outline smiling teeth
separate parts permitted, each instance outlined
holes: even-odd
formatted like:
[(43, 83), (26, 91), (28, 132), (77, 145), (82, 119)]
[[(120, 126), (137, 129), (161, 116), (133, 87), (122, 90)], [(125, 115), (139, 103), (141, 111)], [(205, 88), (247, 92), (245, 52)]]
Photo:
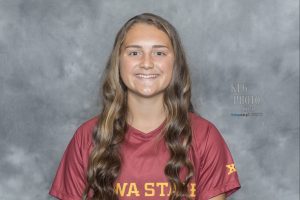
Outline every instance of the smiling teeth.
[(155, 74), (151, 74), (147, 75), (143, 74), (137, 74), (138, 77), (143, 78), (155, 78), (159, 75)]

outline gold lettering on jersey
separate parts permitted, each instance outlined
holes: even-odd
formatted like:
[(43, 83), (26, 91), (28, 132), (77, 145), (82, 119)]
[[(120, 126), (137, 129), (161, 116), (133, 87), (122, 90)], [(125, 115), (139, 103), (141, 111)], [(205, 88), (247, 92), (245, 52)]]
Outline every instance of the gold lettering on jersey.
[(155, 195), (155, 191), (154, 186), (156, 184), (152, 183), (145, 183), (144, 186), (145, 192), (145, 196), (154, 196)]
[(121, 188), (121, 184), (119, 183), (117, 183), (115, 187), (115, 192), (121, 196), (124, 196), (125, 191), (128, 184), (129, 183), (123, 183)]
[(136, 196), (140, 196), (139, 191), (138, 191), (136, 183), (130, 183), (128, 192), (126, 196), (132, 196), (134, 194)]
[[(170, 196), (172, 191), (172, 189), (173, 188), (169, 187), (169, 192), (167, 196)], [(175, 183), (174, 185), (174, 189), (176, 187)]]
[(237, 171), (234, 164), (229, 164), (225, 166), (229, 169), (228, 174), (229, 175), (232, 173)]
[(190, 186), (191, 186), (190, 191), (190, 195), (191, 197), (195, 197), (196, 195), (196, 184), (195, 183), (191, 183)]
[(156, 186), (160, 187), (160, 195), (158, 196), (165, 196), (164, 189), (164, 187), (168, 187), (168, 183), (166, 182), (160, 182), (156, 183)]
[[(134, 197), (139, 197), (144, 195), (144, 197), (151, 197), (158, 196), (163, 197), (170, 196), (172, 189), (169, 184), (169, 182), (148, 182), (144, 183), (143, 188), (139, 188), (137, 183), (133, 182), (129, 183), (116, 183), (114, 190), (118, 196), (122, 197), (124, 196), (131, 197), (136, 196)], [(196, 184), (193, 182), (188, 185), (188, 189), (190, 197), (193, 198), (196, 196)]]

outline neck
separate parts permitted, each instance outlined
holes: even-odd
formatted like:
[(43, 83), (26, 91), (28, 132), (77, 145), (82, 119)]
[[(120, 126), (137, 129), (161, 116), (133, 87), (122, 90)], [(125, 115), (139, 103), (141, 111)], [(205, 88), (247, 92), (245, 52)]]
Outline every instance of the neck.
[(155, 129), (156, 128), (165, 120), (166, 116), (163, 105), (163, 94), (155, 97), (147, 98), (139, 96), (132, 94), (128, 93), (128, 106), (129, 110), (128, 114), (127, 121), (130, 125), (144, 132), (147, 132)]

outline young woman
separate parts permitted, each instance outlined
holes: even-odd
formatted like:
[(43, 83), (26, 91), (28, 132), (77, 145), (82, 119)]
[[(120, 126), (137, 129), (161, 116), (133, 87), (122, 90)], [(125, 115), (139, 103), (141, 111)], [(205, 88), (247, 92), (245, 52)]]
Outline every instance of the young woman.
[(86, 122), (79, 127), (65, 151), (50, 191), (51, 195), (59, 199), (66, 200), (95, 199), (100, 200), (132, 200), (136, 199), (155, 200), (179, 200), (184, 199), (207, 200), (223, 200), (241, 187), (231, 154), (224, 140), (216, 127), (209, 121), (194, 113), (191, 101), (191, 84), (185, 54), (178, 35), (174, 27), (164, 19), (153, 14), (145, 13), (134, 17), (127, 21), (117, 34), (112, 52), (107, 63), (103, 86), (103, 107), (100, 115)]

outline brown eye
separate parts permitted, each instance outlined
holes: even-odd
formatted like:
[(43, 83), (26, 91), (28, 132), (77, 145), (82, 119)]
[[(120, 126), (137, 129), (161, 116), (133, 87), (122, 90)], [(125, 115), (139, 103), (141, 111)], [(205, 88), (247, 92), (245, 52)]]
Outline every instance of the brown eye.
[(127, 54), (130, 56), (137, 56), (141, 54), (141, 52), (139, 51), (131, 51)]
[(161, 51), (158, 51), (154, 52), (154, 55), (159, 56), (165, 56), (167, 54), (165, 52)]
[(130, 52), (129, 55), (133, 55), (134, 56), (138, 54), (137, 52)]

